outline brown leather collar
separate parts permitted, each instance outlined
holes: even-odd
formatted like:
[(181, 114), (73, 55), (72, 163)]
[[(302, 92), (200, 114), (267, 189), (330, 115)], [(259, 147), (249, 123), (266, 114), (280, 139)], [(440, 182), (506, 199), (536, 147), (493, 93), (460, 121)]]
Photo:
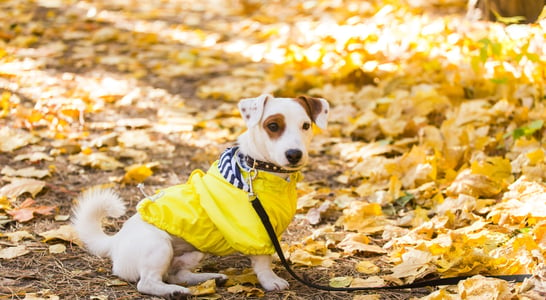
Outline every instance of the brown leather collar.
[(248, 167), (269, 172), (280, 173), (294, 173), (298, 171), (296, 170), (289, 170), (268, 162), (253, 159), (252, 157), (245, 155), (244, 158), (246, 163)]

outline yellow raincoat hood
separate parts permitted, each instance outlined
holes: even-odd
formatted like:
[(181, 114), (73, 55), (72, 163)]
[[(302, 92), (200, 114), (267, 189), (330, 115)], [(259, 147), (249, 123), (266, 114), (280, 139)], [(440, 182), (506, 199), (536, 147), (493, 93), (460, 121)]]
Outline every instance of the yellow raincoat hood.
[[(226, 255), (238, 252), (248, 255), (268, 255), (276, 252), (258, 216), (251, 205), (247, 192), (237, 188), (224, 179), (218, 168), (217, 160), (206, 173), (200, 170), (195, 170), (190, 176), (187, 183), (174, 186), (158, 191), (155, 195), (144, 199), (138, 204), (137, 209), (143, 220), (187, 241), (200, 251), (217, 255)], [(290, 174), (289, 181), (266, 172), (258, 172), (257, 176), (253, 181), (253, 188), (270, 218), (275, 231), (279, 237), (289, 225), (295, 213), (297, 204), (296, 183), (302, 179), (302, 174), (298, 172)], [(248, 176), (247, 172), (242, 172), (244, 179)]]

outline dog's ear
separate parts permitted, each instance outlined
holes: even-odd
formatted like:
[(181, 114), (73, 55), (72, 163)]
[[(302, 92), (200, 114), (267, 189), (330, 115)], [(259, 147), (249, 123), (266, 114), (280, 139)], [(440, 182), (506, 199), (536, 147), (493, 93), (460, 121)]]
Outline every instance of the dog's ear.
[(324, 99), (320, 98), (316, 98), (305, 96), (300, 96), (296, 99), (306, 110), (306, 111), (313, 121), (318, 127), (322, 129), (326, 129), (327, 125), (327, 119), (329, 111), (329, 103)]
[(269, 94), (263, 94), (258, 97), (254, 98), (250, 98), (241, 100), (238, 105), (239, 110), (248, 128), (255, 126), (260, 120), (263, 114), (265, 104), (267, 100), (273, 99), (273, 96)]

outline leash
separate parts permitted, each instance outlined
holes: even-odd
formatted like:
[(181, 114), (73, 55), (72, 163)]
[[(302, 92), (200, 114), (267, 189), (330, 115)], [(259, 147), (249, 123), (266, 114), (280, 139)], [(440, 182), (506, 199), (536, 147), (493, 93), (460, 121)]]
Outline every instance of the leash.
[[(253, 191), (252, 185), (252, 181), (256, 176), (258, 172), (255, 168), (250, 168), (248, 179), (249, 191), (249, 199), (254, 209), (260, 218), (263, 225), (266, 230), (269, 237), (282, 264), (286, 270), (294, 279), (307, 286), (317, 289), (327, 291), (341, 291), (348, 292), (359, 291), (382, 290), (410, 289), (434, 286), (450, 285), (454, 285), (461, 281), (471, 277), (474, 275), (452, 277), (435, 279), (394, 286), (364, 287), (334, 287), (317, 284), (304, 279), (294, 272), (285, 257), (270, 219), (257, 196)], [(492, 275), (487, 277), (491, 277), (508, 281), (522, 282), (527, 278), (531, 277), (531, 274), (520, 274), (516, 275)]]

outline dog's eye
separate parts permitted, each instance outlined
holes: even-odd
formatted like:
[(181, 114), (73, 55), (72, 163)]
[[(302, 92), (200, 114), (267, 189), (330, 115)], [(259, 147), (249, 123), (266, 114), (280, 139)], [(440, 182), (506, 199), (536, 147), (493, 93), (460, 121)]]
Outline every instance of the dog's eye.
[(311, 125), (310, 123), (306, 122), (305, 122), (302, 127), (303, 130), (307, 130), (310, 129)]
[(268, 124), (267, 123), (267, 128), (272, 132), (277, 132), (279, 129), (279, 125), (277, 123), (273, 122)]

